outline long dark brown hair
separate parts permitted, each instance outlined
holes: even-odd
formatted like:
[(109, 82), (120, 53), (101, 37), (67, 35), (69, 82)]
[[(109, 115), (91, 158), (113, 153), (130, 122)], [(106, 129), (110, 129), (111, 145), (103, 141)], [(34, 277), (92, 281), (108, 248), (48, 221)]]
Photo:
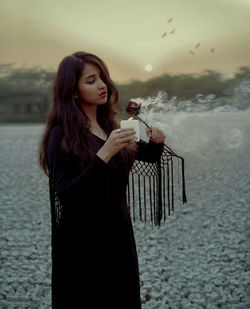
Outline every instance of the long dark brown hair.
[[(65, 57), (59, 65), (54, 85), (54, 97), (52, 105), (49, 108), (46, 119), (46, 127), (41, 139), (39, 150), (39, 164), (47, 176), (49, 176), (47, 157), (47, 145), (50, 133), (53, 128), (58, 125), (64, 130), (64, 136), (62, 142), (62, 150), (67, 158), (71, 157), (75, 158), (74, 162), (79, 162), (79, 166), (83, 165), (90, 157), (91, 153), (85, 150), (89, 149), (87, 136), (89, 135), (90, 121), (87, 116), (81, 108), (78, 102), (73, 96), (78, 87), (78, 82), (82, 74), (84, 68), (87, 63), (93, 64), (99, 67), (100, 71), (100, 77), (106, 85), (108, 94), (107, 103), (97, 106), (97, 120), (99, 124), (108, 135), (115, 129), (119, 127), (119, 113), (122, 109), (118, 99), (118, 93), (110, 77), (108, 69), (106, 65), (100, 58), (93, 54), (80, 51)], [(136, 148), (126, 147), (120, 151), (120, 155), (127, 163), (127, 168), (129, 169), (135, 157)]]

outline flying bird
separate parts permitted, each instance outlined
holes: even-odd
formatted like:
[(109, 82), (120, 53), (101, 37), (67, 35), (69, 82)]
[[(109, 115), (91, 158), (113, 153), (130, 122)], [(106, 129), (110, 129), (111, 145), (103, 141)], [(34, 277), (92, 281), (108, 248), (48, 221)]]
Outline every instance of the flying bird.
[(190, 51), (190, 54), (194, 55), (194, 52), (192, 51)]
[(172, 20), (172, 19), (171, 17), (168, 21), (169, 24)]
[(176, 29), (174, 29), (169, 33), (173, 34), (174, 33)]
[(166, 32), (162, 34), (161, 37), (162, 38), (166, 36), (167, 34), (167, 32)]
[(214, 53), (214, 48), (211, 48), (211, 52)]
[(200, 46), (200, 43), (199, 43), (194, 47), (197, 48)]

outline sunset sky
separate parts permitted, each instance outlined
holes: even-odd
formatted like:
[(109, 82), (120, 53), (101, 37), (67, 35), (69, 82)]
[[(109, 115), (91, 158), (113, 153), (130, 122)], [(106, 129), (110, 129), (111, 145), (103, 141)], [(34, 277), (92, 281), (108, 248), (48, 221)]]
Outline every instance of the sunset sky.
[(112, 79), (118, 82), (127, 82), (132, 79), (139, 79), (144, 80), (165, 73), (193, 73), (208, 69), (222, 72), (226, 77), (230, 77), (240, 66), (250, 66), (250, 0), (137, 0), (133, 1), (117, 0), (53, 0), (0, 0), (0, 26), (1, 46), (0, 63), (11, 63), (21, 66), (38, 66), (55, 70), (63, 57), (77, 50), (82, 50), (95, 53), (105, 61), (109, 68)]

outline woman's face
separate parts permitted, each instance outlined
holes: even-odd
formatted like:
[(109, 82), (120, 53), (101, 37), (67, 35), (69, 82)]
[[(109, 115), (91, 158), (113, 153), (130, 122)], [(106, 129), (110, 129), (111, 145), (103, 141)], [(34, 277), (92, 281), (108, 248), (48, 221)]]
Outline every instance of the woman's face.
[(100, 71), (99, 67), (93, 64), (89, 63), (87, 63), (84, 68), (81, 76), (78, 82), (78, 93), (79, 101), (84, 104), (93, 104), (97, 105), (104, 104), (107, 102), (107, 86), (102, 80), (100, 76)]

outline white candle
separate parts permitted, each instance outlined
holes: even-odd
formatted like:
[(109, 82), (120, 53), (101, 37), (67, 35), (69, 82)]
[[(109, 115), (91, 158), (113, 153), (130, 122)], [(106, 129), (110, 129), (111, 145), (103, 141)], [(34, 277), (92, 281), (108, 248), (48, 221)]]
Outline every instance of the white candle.
[(141, 141), (140, 140), (140, 139), (139, 121), (137, 120), (133, 120), (135, 119), (131, 120), (130, 119), (128, 120), (121, 120), (120, 122), (120, 126), (121, 130), (123, 128), (131, 128), (135, 130), (136, 132), (137, 142)]

